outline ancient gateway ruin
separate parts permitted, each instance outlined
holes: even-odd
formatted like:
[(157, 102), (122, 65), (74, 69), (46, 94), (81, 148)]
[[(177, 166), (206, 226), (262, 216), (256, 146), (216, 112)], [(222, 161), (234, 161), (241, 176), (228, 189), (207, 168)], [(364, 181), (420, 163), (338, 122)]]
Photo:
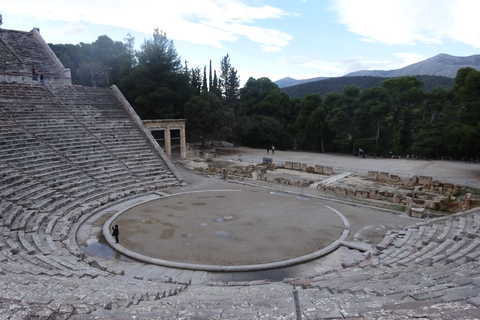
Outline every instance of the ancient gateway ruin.
[(171, 131), (178, 130), (179, 132), (180, 159), (186, 159), (186, 149), (185, 126), (185, 119), (165, 119), (163, 120), (145, 120), (143, 121), (145, 125), (151, 132), (158, 131), (163, 131), (164, 133), (165, 151), (168, 158), (171, 159), (172, 155), (171, 151), (172, 147), (171, 138)]
[[(425, 220), (383, 212), (373, 207), (357, 206), (309, 195), (280, 191), (248, 184), (198, 176), (171, 162), (169, 130), (180, 130), (181, 159), (186, 158), (184, 120), (175, 120), (159, 123), (142, 121), (117, 87), (103, 88), (72, 85), (70, 73), (53, 53), (36, 28), (28, 32), (0, 29), (0, 316), (7, 319), (300, 319), (394, 319), (417, 318), (444, 319), (479, 319), (480, 278), (480, 210), (472, 209), (438, 218)], [(185, 252), (195, 245), (200, 245), (184, 257), (190, 265), (162, 257), (137, 260), (135, 253), (143, 247)], [(242, 258), (242, 250), (250, 255), (248, 264), (212, 264), (213, 243), (203, 242), (202, 233), (210, 238), (235, 261)], [(155, 140), (149, 130), (165, 130), (165, 152)], [(138, 221), (136, 229), (130, 230), (134, 222), (122, 213), (135, 208), (142, 210), (133, 215)], [(45, 74), (45, 86), (31, 77), (33, 67)], [(111, 234), (111, 226), (120, 223), (120, 237), (118, 245)], [(273, 249), (266, 242), (274, 245), (277, 256), (261, 262)], [(158, 230), (152, 237), (142, 240), (149, 227)], [(283, 266), (282, 253), (297, 261)], [(195, 255), (202, 257), (202, 268), (195, 268)], [(303, 235), (297, 243), (288, 235)], [(264, 241), (255, 241), (264, 232)], [(330, 241), (321, 234), (332, 235)]]

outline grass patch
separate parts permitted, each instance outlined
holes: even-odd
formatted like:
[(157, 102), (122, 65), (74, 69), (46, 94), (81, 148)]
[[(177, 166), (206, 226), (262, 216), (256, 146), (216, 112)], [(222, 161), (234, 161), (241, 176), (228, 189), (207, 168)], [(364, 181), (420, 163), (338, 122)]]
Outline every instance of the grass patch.
[(464, 196), (468, 193), (470, 193), (474, 196), (476, 197), (480, 197), (480, 189), (478, 188), (473, 187), (469, 186), (464, 186), (463, 188), (462, 186), (460, 193), (458, 197)]

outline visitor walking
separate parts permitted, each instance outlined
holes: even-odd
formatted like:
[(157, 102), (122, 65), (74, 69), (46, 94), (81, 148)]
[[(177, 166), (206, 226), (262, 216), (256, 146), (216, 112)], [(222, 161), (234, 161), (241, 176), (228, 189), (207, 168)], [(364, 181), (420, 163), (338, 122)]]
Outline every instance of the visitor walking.
[(115, 225), (116, 226), (112, 227), (113, 230), (112, 235), (115, 239), (117, 244), (119, 241), (119, 229), (118, 225)]
[(274, 154), (275, 148), (272, 144), (272, 148), (271, 146), (272, 150), (272, 154)]

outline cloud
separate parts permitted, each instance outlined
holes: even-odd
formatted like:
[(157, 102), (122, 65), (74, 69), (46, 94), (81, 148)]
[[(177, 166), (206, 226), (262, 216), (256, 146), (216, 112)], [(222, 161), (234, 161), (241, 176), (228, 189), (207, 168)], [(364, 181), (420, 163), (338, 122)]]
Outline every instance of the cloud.
[(462, 42), (480, 48), (480, 29), (476, 26), (477, 14), (480, 8), (480, 3), (476, 0), (387, 0), (332, 0), (332, 9), (338, 13), (338, 21), (346, 26), (348, 30), (362, 36), (364, 41), (380, 42), (392, 45), (416, 45), (420, 44), (427, 45), (441, 44), (450, 40)]
[(251, 25), (259, 20), (272, 19), (282, 19), (291, 14), (281, 9), (266, 5), (255, 6), (247, 4), (240, 0), (159, 0), (155, 1), (145, 0), (87, 0), (74, 2), (59, 0), (46, 0), (41, 2), (30, 0), (12, 1), (2, 7), (2, 11), (11, 14), (23, 15), (43, 20), (63, 21), (73, 23), (87, 22), (95, 24), (115, 26), (151, 34), (156, 27), (164, 31), (169, 38), (222, 48), (225, 42), (232, 42), (244, 37), (262, 46), (276, 47), (280, 48), (287, 45), (293, 38), (286, 33), (278, 30), (258, 27)]
[(262, 46), (262, 52), (277, 52), (281, 50), (282, 49), (276, 46)]
[[(424, 60), (428, 58), (424, 55), (422, 54), (410, 53), (395, 53), (393, 54), (397, 59), (392, 63), (389, 64), (392, 65), (391, 69), (396, 69), (404, 67)], [(398, 66), (393, 66), (396, 64)]]
[(75, 36), (83, 34), (87, 31), (87, 28), (81, 25), (69, 23), (58, 30), (60, 34), (68, 36)]

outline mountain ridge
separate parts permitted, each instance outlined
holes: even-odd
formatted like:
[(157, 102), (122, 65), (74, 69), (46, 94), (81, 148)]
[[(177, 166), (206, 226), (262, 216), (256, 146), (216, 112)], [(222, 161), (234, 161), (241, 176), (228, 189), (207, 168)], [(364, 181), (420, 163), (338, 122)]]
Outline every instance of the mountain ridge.
[[(438, 76), (451, 78), (455, 78), (458, 69), (465, 67), (471, 67), (480, 70), (480, 54), (463, 57), (454, 56), (442, 53), (422, 61), (398, 69), (388, 70), (362, 70), (349, 73), (341, 77), (359, 77), (368, 76), (386, 78), (394, 77), (411, 76), (423, 75), (432, 76)], [(311, 82), (327, 80), (333, 78), (325, 77), (319, 77), (299, 80), (288, 77), (275, 81), (279, 88), (284, 88)]]
[(410, 76), (423, 75), (442, 76), (451, 78), (455, 78), (458, 69), (465, 67), (471, 67), (476, 69), (480, 69), (480, 54), (463, 57), (458, 57), (442, 53), (435, 56), (419, 62), (398, 69), (390, 70), (363, 70), (350, 73), (344, 76), (371, 76), (394, 77)]
[[(352, 85), (356, 85), (362, 90), (377, 86), (381, 86), (382, 82), (389, 78), (386, 77), (360, 76), (347, 77), (343, 77), (329, 78), (329, 79), (314, 81), (305, 83), (282, 88), (279, 89), (288, 94), (292, 98), (301, 98), (307, 95), (315, 93), (320, 95), (323, 99), (330, 92), (342, 93), (344, 88)], [(455, 80), (454, 78), (440, 76), (420, 75), (416, 75), (417, 78), (424, 83), (423, 90), (428, 93), (433, 87), (440, 86), (447, 90), (453, 87)]]

